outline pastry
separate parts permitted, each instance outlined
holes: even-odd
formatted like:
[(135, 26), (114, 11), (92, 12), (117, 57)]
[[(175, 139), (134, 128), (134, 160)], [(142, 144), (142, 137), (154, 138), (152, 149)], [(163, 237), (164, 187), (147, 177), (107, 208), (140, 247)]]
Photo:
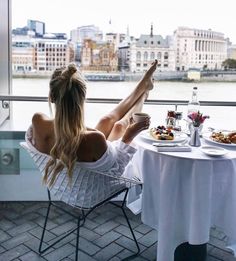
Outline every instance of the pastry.
[(174, 140), (174, 135), (171, 129), (167, 128), (166, 128), (163, 126), (157, 126), (159, 127), (154, 127), (150, 129), (150, 134), (154, 139), (159, 140)]

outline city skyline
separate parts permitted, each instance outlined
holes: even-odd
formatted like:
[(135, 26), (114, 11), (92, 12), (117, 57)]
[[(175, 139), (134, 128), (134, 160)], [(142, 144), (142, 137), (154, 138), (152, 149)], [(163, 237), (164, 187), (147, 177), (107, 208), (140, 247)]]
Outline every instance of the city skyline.
[(56, 0), (56, 6), (54, 1), (41, 0), (38, 5), (34, 1), (28, 0), (12, 0), (12, 28), (27, 26), (27, 19), (38, 20), (46, 23), (46, 32), (51, 33), (56, 33), (60, 32), (65, 33), (69, 36), (70, 31), (80, 26), (93, 24), (101, 29), (105, 33), (111, 32), (126, 33), (128, 27), (130, 35), (138, 37), (142, 34), (149, 34), (151, 24), (153, 24), (154, 30), (153, 34), (159, 34), (164, 36), (173, 34), (177, 27), (182, 26), (199, 29), (209, 29), (224, 33), (225, 38), (229, 37), (232, 43), (236, 44), (236, 35), (232, 21), (234, 16), (234, 12), (236, 4), (233, 0), (225, 0), (223, 5), (212, 0), (205, 1), (201, 0), (197, 2), (184, 0), (177, 1), (173, 1), (167, 4), (158, 0), (148, 0), (143, 3), (137, 3), (121, 0), (115, 4), (111, 5), (111, 1), (106, 0), (94, 1), (90, 2), (86, 1), (82, 3), (75, 0), (68, 0), (67, 2), (60, 0)]

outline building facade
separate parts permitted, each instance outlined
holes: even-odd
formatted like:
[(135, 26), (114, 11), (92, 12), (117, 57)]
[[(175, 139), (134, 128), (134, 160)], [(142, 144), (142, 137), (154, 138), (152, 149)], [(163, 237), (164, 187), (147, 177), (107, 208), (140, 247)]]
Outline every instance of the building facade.
[(229, 45), (228, 48), (228, 58), (231, 59), (235, 59), (236, 61), (236, 45)]
[(49, 72), (53, 71), (56, 67), (62, 67), (66, 66), (70, 62), (74, 61), (74, 50), (72, 44), (68, 40), (64, 39), (57, 39), (55, 36), (53, 39), (51, 34), (51, 38), (38, 38), (27, 36), (17, 36), (12, 36), (12, 69), (13, 73), (17, 73), (37, 72), (35, 73), (44, 72)]
[(90, 39), (85, 39), (84, 42), (81, 53), (81, 70), (88, 71), (112, 72), (117, 71), (118, 64), (117, 51), (115, 50), (115, 46), (113, 43), (102, 41), (98, 42)]
[(35, 44), (35, 65), (36, 71), (53, 71), (55, 68), (67, 66), (70, 62), (74, 61), (74, 53), (73, 46), (67, 40), (57, 39), (53, 39), (47, 38), (49, 39), (36, 39)]
[(12, 71), (15, 72), (29, 72), (34, 70), (35, 68), (35, 43), (34, 39), (28, 36), (18, 36), (18, 35), (12, 38)]
[(206, 30), (194, 29), (186, 27), (179, 27), (174, 33), (174, 43), (176, 66), (176, 71), (185, 71), (191, 68), (200, 69), (222, 69), (222, 63), (227, 57), (227, 39), (225, 39), (223, 33), (215, 32), (211, 30)]
[(97, 27), (93, 25), (87, 25), (85, 26), (78, 27), (75, 29), (71, 30), (70, 34), (71, 42), (73, 43), (75, 52), (75, 60), (80, 63), (81, 61), (81, 53), (84, 41), (87, 39), (98, 42), (102, 41), (103, 37), (103, 34), (101, 30)]
[(28, 29), (35, 32), (36, 37), (42, 37), (45, 33), (45, 23), (40, 21), (34, 20), (29, 20), (28, 19), (27, 24)]
[(119, 49), (119, 68), (121, 71), (140, 72), (145, 72), (148, 68), (151, 63), (156, 59), (158, 60), (158, 67), (157, 71), (171, 71), (175, 70), (175, 59), (174, 50), (170, 41), (171, 37), (166, 37), (165, 39), (160, 35), (153, 35), (153, 28), (151, 25), (151, 31), (149, 35), (141, 35), (139, 39), (134, 39), (133, 37), (127, 38), (120, 44)]

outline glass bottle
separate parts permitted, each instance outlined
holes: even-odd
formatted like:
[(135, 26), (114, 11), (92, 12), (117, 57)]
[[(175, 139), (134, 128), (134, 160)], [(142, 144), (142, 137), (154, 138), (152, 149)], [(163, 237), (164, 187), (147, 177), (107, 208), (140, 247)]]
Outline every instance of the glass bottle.
[(187, 125), (186, 127), (190, 134), (192, 131), (192, 123), (190, 119), (189, 120), (188, 115), (194, 112), (198, 112), (200, 109), (200, 103), (198, 99), (198, 89), (197, 87), (193, 87), (192, 94), (192, 96), (191, 100), (189, 100), (187, 107)]
[(187, 115), (193, 112), (198, 112), (200, 109), (200, 103), (198, 99), (198, 89), (197, 87), (193, 87), (192, 93), (192, 97), (190, 101), (188, 102), (187, 111)]

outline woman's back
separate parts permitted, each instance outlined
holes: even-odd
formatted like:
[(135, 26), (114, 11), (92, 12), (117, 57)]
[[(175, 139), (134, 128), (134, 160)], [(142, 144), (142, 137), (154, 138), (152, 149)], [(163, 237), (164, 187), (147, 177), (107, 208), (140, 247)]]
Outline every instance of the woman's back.
[[(99, 131), (95, 130), (88, 130), (83, 133), (81, 137), (81, 141), (80, 145), (77, 150), (77, 160), (85, 162), (92, 162), (98, 160), (105, 152), (107, 148), (106, 140), (104, 134)], [(54, 120), (50, 119), (46, 115), (39, 113), (35, 113), (32, 119), (33, 135), (34, 146), (40, 151), (44, 153), (49, 154), (55, 143)], [(61, 136), (60, 139), (64, 139)]]

